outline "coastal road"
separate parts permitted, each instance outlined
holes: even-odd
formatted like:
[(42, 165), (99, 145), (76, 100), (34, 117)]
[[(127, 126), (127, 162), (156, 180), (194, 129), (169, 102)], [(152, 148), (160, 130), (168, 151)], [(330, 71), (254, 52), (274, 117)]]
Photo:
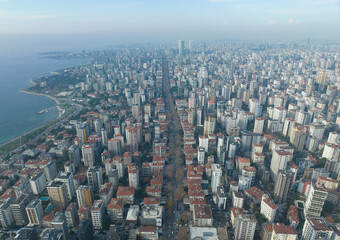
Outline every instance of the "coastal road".
[[(72, 102), (71, 99), (72, 96), (71, 96), (66, 99), (67, 104), (68, 104), (72, 105), (75, 109), (76, 110), (66, 116), (64, 113), (64, 115), (60, 117), (53, 121), (57, 121), (55, 123), (48, 127), (40, 134), (26, 143), (16, 149), (12, 150), (9, 154), (10, 155), (17, 153), (23, 150), (30, 144), (36, 144), (43, 135), (48, 135), (51, 131), (59, 126), (62, 121), (68, 120), (73, 117), (77, 115), (83, 108), (84, 107), (80, 104)], [(41, 126), (38, 127), (24, 134), (25, 135), (35, 131), (36, 130), (43, 127), (51, 123), (46, 123), (45, 125)], [(19, 137), (15, 138), (17, 139), (21, 138)], [(59, 103), (59, 101), (55, 101), (58, 103)]]

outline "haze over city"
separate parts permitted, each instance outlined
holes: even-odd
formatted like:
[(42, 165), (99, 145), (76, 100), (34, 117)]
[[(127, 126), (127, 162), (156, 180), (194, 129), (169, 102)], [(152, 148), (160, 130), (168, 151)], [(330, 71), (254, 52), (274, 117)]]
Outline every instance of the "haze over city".
[(180, 39), (207, 40), (263, 40), (267, 41), (278, 40), (304, 40), (308, 38), (333, 41), (340, 39), (340, 0), (293, 0), (283, 1), (261, 0), (257, 1), (247, 0), (190, 0), (182, 1), (178, 0), (170, 1), (149, 0), (145, 1), (132, 0), (122, 1), (101, 1), (77, 0), (73, 1), (61, 0), (36, 0), (32, 1), (22, 0), (0, 0), (0, 37), (1, 48), (13, 41), (26, 40), (29, 44), (19, 43), (28, 46), (35, 47), (34, 43), (48, 49), (49, 43), (57, 48), (88, 48), (100, 46), (104, 47), (110, 44), (155, 42), (170, 43)]
[(0, 239), (9, 240), (320, 240), (340, 240), (340, 0), (114, 0), (0, 0)]

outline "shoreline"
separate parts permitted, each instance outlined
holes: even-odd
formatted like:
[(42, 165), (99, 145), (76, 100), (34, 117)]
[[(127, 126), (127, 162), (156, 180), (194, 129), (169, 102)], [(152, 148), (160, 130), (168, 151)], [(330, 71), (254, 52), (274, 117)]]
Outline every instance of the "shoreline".
[[(50, 124), (62, 117), (63, 115), (62, 116), (58, 116), (54, 119), (34, 128), (24, 133), (20, 134), (20, 135), (5, 142), (0, 144), (0, 147), (6, 146), (5, 145), (15, 141), (26, 135), (31, 133), (41, 128), (46, 127)], [(31, 88), (29, 87), (26, 88), (18, 91), (25, 94), (26, 94), (44, 97), (48, 98), (55, 102), (57, 107), (60, 106), (60, 101), (55, 97), (48, 94), (32, 92), (27, 90), (27, 89)], [(34, 81), (35, 78), (34, 77), (29, 79), (29, 84), (30, 82), (31, 86), (35, 86), (36, 84)], [(72, 68), (79, 66), (83, 66), (88, 64), (91, 63), (92, 60), (89, 61), (89, 62), (75, 66), (71, 67)], [(10, 152), (16, 151), (18, 149), (15, 149)], [(3, 154), (1, 153), (0, 153), (1, 156)]]
[[(14, 138), (4, 143), (0, 144), (0, 147), (3, 147), (5, 145), (15, 141), (21, 138), (22, 137), (23, 137), (41, 128), (46, 127), (51, 123), (57, 119), (53, 119), (55, 120), (49, 121), (47, 122), (42, 125), (41, 125), (22, 134), (21, 135)], [(17, 150), (15, 149), (13, 150), (11, 151), (13, 151)]]
[[(46, 127), (53, 122), (60, 118), (60, 116), (59, 116), (54, 119), (32, 129), (16, 137), (5, 142), (0, 144), (0, 147), (2, 147), (23, 137), (41, 128)], [(25, 94), (39, 96), (48, 98), (52, 100), (56, 103), (56, 106), (59, 106), (60, 104), (59, 100), (52, 96), (47, 94), (31, 92), (26, 90), (20, 90), (18, 91)], [(32, 85), (33, 87), (35, 84), (34, 82), (31, 78), (29, 81)]]
[(52, 100), (58, 105), (60, 105), (60, 104), (59, 100), (52, 96), (47, 94), (32, 92), (25, 90), (19, 90), (19, 92), (31, 95), (40, 96), (48, 98)]

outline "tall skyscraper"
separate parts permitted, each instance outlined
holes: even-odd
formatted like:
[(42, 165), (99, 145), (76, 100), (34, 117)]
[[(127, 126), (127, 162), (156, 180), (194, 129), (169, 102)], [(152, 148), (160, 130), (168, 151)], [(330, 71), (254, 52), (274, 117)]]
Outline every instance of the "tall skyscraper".
[(287, 165), (287, 163), (292, 157), (292, 153), (284, 151), (276, 150), (274, 150), (273, 153), (271, 162), (270, 169), (271, 178), (275, 181), (276, 178), (279, 170), (285, 170)]
[(77, 235), (79, 240), (92, 240), (94, 236), (93, 229), (92, 219), (84, 219), (79, 223), (78, 228)]
[(99, 190), (100, 186), (103, 184), (103, 180), (102, 171), (101, 167), (92, 167), (88, 169), (87, 174), (88, 185), (92, 187), (93, 191), (95, 191)]
[(255, 120), (254, 129), (254, 133), (262, 134), (263, 132), (263, 130), (265, 119), (264, 117), (259, 117), (261, 118), (256, 118)]
[(30, 225), (41, 225), (43, 216), (44, 215), (42, 207), (41, 200), (39, 199), (34, 199), (27, 205), (26, 210)]
[(137, 189), (139, 188), (139, 174), (138, 167), (135, 163), (131, 163), (129, 164), (128, 165), (128, 172), (129, 182), (129, 186), (134, 187)]
[(81, 185), (76, 191), (77, 196), (77, 200), (78, 204), (79, 207), (83, 205), (92, 206), (94, 198), (93, 192), (91, 187), (87, 185)]
[[(52, 160), (48, 162), (49, 163), (44, 166), (44, 171), (47, 182), (49, 182), (54, 179), (57, 174), (57, 170), (56, 163), (54, 160)], [(74, 146), (76, 146), (75, 144)], [(79, 151), (79, 148), (78, 149)]]
[(5, 202), (0, 205), (0, 222), (2, 227), (5, 228), (9, 228), (14, 222), (14, 221), (10, 206), (11, 204), (15, 199), (16, 198), (12, 197)]
[(327, 73), (326, 71), (320, 71), (318, 74), (317, 81), (316, 81), (319, 85), (318, 91), (319, 90), (323, 90), (325, 86), (326, 83)]
[(96, 229), (102, 229), (103, 227), (103, 223), (105, 211), (105, 207), (102, 200), (96, 200), (93, 205), (91, 209), (91, 216), (93, 224), (93, 227)]
[(191, 53), (193, 46), (193, 42), (194, 41), (190, 40), (188, 42), (188, 48)]
[(236, 240), (253, 240), (254, 238), (255, 231), (257, 222), (254, 216), (249, 214), (244, 214), (242, 213), (237, 215), (234, 231), (235, 237)]
[(16, 226), (23, 226), (27, 224), (28, 223), (28, 219), (26, 209), (25, 210), (26, 207), (29, 203), (29, 196), (24, 194), (20, 196), (19, 196), (12, 202), (10, 206), (12, 215)]
[(215, 119), (214, 115), (209, 115), (205, 117), (204, 126), (204, 131), (203, 133), (205, 136), (209, 134), (214, 133), (216, 124), (216, 117)]
[(337, 239), (332, 237), (334, 236), (332, 235), (336, 235), (331, 226), (323, 217), (307, 217), (305, 221), (302, 232), (301, 240), (326, 240)]
[(320, 217), (323, 207), (324, 204), (327, 198), (328, 193), (326, 189), (320, 184), (316, 183), (312, 183), (305, 203), (304, 212), (305, 217)]
[(95, 158), (95, 150), (93, 146), (91, 145), (83, 145), (82, 147), (82, 151), (83, 161), (85, 166), (90, 167), (94, 166)]
[(47, 190), (50, 200), (50, 201), (53, 206), (55, 210), (61, 210), (65, 209), (68, 204), (68, 197), (66, 183), (54, 180), (47, 185)]
[(179, 40), (178, 51), (179, 55), (182, 56), (184, 55), (184, 50), (185, 52), (184, 45), (184, 40)]
[(216, 193), (217, 191), (217, 187), (221, 185), (222, 171), (221, 166), (218, 164), (213, 164), (212, 166), (212, 170), (211, 183), (212, 193)]
[(56, 181), (60, 181), (65, 183), (67, 188), (68, 198), (70, 202), (75, 194), (75, 188), (73, 178), (73, 174), (69, 172), (60, 172), (55, 179)]
[(293, 176), (292, 172), (285, 170), (279, 170), (276, 178), (274, 192), (274, 199), (278, 204), (282, 204), (283, 203), (286, 201), (289, 190)]
[(51, 223), (52, 227), (58, 230), (62, 230), (63, 240), (68, 240), (70, 239), (69, 232), (68, 227), (67, 229), (67, 224), (65, 214), (61, 212), (57, 212)]

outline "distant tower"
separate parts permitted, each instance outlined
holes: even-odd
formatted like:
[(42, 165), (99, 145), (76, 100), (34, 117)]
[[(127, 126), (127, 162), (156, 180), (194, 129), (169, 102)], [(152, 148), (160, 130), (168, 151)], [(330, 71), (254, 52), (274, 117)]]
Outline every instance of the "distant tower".
[(328, 72), (322, 71), (318, 73), (317, 82), (319, 85), (318, 91), (319, 90), (323, 90), (325, 86), (326, 83), (327, 73)]
[(190, 39), (188, 43), (188, 48), (190, 52), (192, 51), (193, 43), (192, 39), (191, 41)]
[(179, 40), (179, 44), (178, 48), (179, 52), (179, 55), (182, 56), (184, 55), (184, 40)]

